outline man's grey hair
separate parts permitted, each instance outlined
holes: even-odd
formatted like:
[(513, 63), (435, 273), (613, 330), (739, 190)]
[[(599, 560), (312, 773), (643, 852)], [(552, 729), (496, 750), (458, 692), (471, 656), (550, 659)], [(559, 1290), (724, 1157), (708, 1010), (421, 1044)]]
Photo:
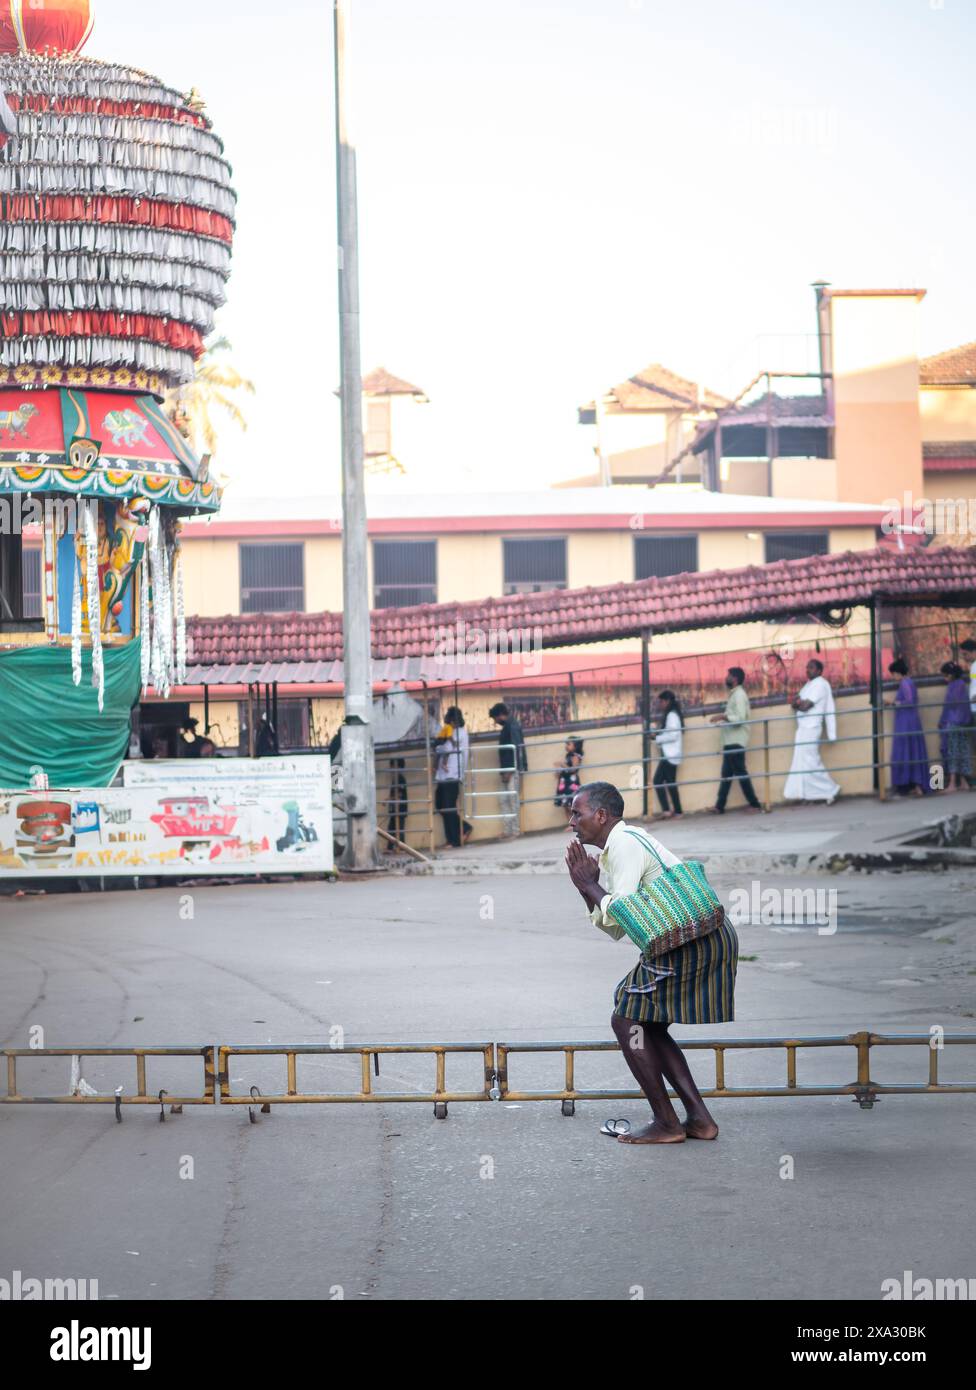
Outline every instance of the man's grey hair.
[(586, 795), (590, 809), (595, 812), (600, 809), (604, 809), (611, 818), (621, 818), (624, 813), (624, 799), (617, 787), (607, 781), (596, 781), (582, 785), (576, 795)]

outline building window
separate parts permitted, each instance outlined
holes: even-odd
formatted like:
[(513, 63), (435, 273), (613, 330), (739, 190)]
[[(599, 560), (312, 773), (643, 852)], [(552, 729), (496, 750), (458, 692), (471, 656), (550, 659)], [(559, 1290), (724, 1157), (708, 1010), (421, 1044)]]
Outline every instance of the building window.
[(304, 545), (300, 543), (288, 544), (240, 544), (241, 613), (284, 612), (302, 612), (305, 606), (304, 587)]
[[(308, 748), (310, 734), (309, 701), (301, 699), (279, 699), (277, 709), (277, 743), (280, 752)], [(248, 705), (246, 701), (239, 701), (238, 705), (239, 755), (247, 758), (249, 752), (248, 719)], [(262, 699), (254, 703), (256, 739), (261, 727), (265, 706)]]
[(503, 544), (504, 581), (503, 592), (509, 595), (567, 588), (567, 551), (565, 538), (534, 538), (530, 539), (504, 539)]
[(770, 533), (765, 535), (765, 563), (827, 555), (829, 551), (829, 537), (827, 532), (813, 532), (797, 533)]
[(639, 580), (652, 577), (663, 578), (674, 575), (695, 572), (698, 568), (698, 536), (636, 536), (635, 541), (635, 578)]
[(36, 627), (41, 615), (40, 592), (40, 550), (24, 550), (21, 534), (0, 534), (0, 628), (11, 630)]
[(374, 592), (374, 607), (378, 609), (407, 607), (437, 601), (436, 541), (373, 541)]
[(23, 615), (25, 619), (40, 619), (42, 615), (42, 589), (41, 585), (42, 567), (42, 551), (37, 548), (25, 548), (22, 553), (22, 591)]

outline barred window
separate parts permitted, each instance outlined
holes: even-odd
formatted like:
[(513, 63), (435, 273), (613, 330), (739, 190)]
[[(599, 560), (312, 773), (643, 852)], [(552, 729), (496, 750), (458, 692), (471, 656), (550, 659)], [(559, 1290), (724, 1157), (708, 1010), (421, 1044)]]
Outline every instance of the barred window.
[(768, 533), (765, 537), (765, 559), (767, 564), (780, 560), (789, 560), (827, 555), (829, 551), (829, 537), (827, 532), (814, 532), (804, 533)]
[(22, 553), (23, 617), (27, 619), (38, 619), (42, 617), (42, 551), (37, 548), (24, 548)]
[(304, 582), (304, 546), (301, 542), (288, 544), (240, 544), (241, 613), (280, 612), (302, 612), (305, 607)]
[(567, 588), (567, 544), (565, 538), (524, 538), (503, 540), (504, 594), (509, 595)]
[(636, 536), (635, 541), (635, 578), (639, 580), (654, 577), (664, 578), (674, 575), (698, 571), (698, 536)]
[(378, 609), (406, 607), (437, 601), (436, 541), (373, 541), (374, 607)]
[[(301, 699), (279, 699), (277, 711), (277, 739), (279, 751), (308, 748), (310, 744), (310, 722), (309, 701)], [(249, 741), (247, 724), (248, 714), (248, 705), (246, 701), (238, 701), (238, 722), (239, 740), (238, 749), (240, 756), (248, 756)], [(263, 701), (258, 701), (254, 709), (256, 720), (255, 736), (259, 732), (265, 707)]]
[(20, 533), (0, 534), (0, 627), (18, 631), (23, 624), (35, 624), (41, 617), (40, 584), (40, 551), (36, 549), (24, 549)]

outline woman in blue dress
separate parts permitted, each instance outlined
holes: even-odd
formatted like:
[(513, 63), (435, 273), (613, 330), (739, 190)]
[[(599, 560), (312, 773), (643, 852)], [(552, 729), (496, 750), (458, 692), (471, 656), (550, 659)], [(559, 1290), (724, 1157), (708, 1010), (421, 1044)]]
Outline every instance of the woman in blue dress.
[(965, 790), (972, 772), (969, 728), (972, 716), (969, 701), (969, 683), (957, 663), (947, 662), (939, 669), (946, 682), (943, 710), (938, 724), (941, 734), (941, 753), (946, 780), (945, 791)]
[(911, 794), (921, 796), (931, 791), (931, 778), (927, 749), (919, 711), (917, 687), (909, 675), (908, 663), (902, 658), (898, 658), (889, 665), (889, 674), (902, 677), (894, 700), (888, 707), (895, 710), (894, 731), (891, 752), (891, 779), (893, 788), (902, 796)]

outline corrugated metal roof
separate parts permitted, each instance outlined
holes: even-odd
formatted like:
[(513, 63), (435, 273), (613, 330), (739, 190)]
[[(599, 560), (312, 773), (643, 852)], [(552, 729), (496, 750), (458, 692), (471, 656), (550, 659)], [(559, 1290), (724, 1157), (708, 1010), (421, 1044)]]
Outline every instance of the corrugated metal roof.
[[(340, 660), (300, 662), (261, 662), (188, 665), (184, 687), (207, 685), (231, 686), (260, 684), (343, 685), (345, 668)], [(456, 681), (466, 683), (494, 680), (497, 674), (495, 663), (474, 663), (441, 661), (435, 656), (408, 656), (374, 659), (372, 665), (372, 685), (417, 683), (425, 680), (428, 684), (450, 684)]]

